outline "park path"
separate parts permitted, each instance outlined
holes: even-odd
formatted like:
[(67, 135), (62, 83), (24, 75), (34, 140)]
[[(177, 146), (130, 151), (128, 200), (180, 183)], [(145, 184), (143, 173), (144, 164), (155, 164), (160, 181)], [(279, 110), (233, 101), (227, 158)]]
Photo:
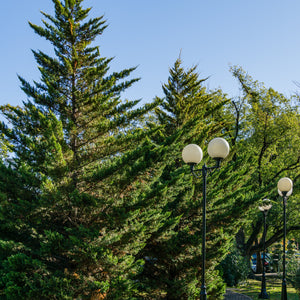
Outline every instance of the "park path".
[(228, 289), (227, 288), (226, 293), (224, 297), (224, 300), (251, 300), (253, 299), (248, 296), (244, 296), (246, 295), (239, 294), (230, 289)]

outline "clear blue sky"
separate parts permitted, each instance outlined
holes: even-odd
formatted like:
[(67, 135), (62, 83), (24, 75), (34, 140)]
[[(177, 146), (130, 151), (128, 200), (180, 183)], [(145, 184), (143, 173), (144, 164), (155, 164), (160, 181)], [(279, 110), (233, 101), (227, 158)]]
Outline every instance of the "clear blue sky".
[[(232, 97), (239, 95), (238, 85), (229, 71), (229, 65), (239, 65), (255, 79), (261, 81), (288, 96), (298, 89), (292, 81), (300, 81), (300, 0), (292, 0), (165, 0), (85, 0), (84, 6), (92, 7), (91, 16), (104, 15), (109, 25), (102, 37), (97, 40), (102, 56), (115, 57), (112, 67), (112, 71), (134, 66), (139, 66), (133, 76), (143, 78), (124, 95), (132, 100), (142, 98), (146, 103), (156, 96), (162, 96), (161, 84), (167, 81), (169, 69), (181, 53), (181, 57), (185, 66), (190, 67), (197, 64), (199, 73), (203, 77), (211, 76), (206, 84), (212, 89), (220, 87)], [(51, 45), (33, 33), (26, 22), (30, 21), (40, 25), (42, 16), (40, 10), (53, 13), (52, 0), (18, 0), (8, 1), (2, 0), (0, 15), (0, 31), (1, 40), (0, 55), (1, 59), (0, 76), (1, 87), (0, 104), (8, 103), (16, 105), (27, 98), (20, 89), (17, 74), (30, 81), (39, 79), (39, 74), (30, 49), (38, 49), (49, 52)]]

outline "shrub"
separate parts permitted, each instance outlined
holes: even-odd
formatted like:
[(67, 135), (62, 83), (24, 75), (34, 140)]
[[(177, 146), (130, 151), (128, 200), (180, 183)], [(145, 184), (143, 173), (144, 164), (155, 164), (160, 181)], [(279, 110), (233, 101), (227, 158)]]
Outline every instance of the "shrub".
[(288, 277), (287, 277), (289, 281), (296, 290), (297, 293), (300, 298), (300, 262), (298, 261), (294, 266), (298, 268), (293, 272), (295, 273), (288, 273)]
[(296, 290), (299, 297), (300, 297), (300, 267), (299, 267), (296, 273), (294, 283), (294, 287)]
[(247, 279), (249, 272), (249, 265), (247, 260), (245, 257), (241, 256), (240, 252), (236, 249), (229, 253), (226, 257), (220, 264), (218, 269), (219, 269), (225, 283), (229, 286), (234, 286), (243, 281)]

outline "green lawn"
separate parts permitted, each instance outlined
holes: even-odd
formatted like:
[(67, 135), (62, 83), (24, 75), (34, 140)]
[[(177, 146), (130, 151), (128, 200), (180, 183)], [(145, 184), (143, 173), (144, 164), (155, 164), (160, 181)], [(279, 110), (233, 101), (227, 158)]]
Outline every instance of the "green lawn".
[[(260, 292), (261, 288), (261, 281), (249, 279), (246, 284), (238, 286), (235, 290), (236, 292), (249, 296), (254, 300), (259, 299), (258, 296)], [(273, 278), (268, 280), (266, 284), (267, 288), (267, 292), (271, 300), (280, 300), (281, 298), (281, 280), (275, 279)], [(291, 300), (300, 300), (299, 296), (296, 293), (295, 289), (289, 286), (288, 286), (287, 290), (288, 294), (288, 299)]]

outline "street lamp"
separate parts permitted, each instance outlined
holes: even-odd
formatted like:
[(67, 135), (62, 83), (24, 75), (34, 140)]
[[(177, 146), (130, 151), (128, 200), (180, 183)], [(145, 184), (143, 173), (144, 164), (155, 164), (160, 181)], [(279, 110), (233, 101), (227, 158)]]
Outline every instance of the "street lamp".
[(282, 285), (281, 300), (287, 300), (287, 296), (286, 277), (286, 259), (285, 255), (286, 239), (286, 204), (288, 196), (292, 195), (293, 184), (292, 180), (290, 178), (284, 177), (279, 180), (277, 186), (279, 195), (282, 196), (283, 200), (283, 213), (284, 229), (283, 250), (283, 270)]
[(259, 207), (259, 210), (263, 213), (264, 219), (264, 223), (263, 242), (263, 270), (262, 279), (261, 292), (258, 297), (262, 299), (269, 299), (269, 295), (267, 294), (266, 287), (265, 267), (266, 261), (265, 257), (266, 255), (265, 247), (266, 227), (266, 220), (268, 211), (271, 209), (272, 205), (270, 200), (268, 199), (264, 199)]
[(220, 167), (221, 160), (225, 158), (229, 153), (229, 144), (225, 139), (221, 138), (215, 138), (209, 142), (207, 151), (210, 157), (214, 158), (216, 161), (216, 165), (212, 167), (208, 167), (204, 164), (201, 169), (195, 169), (195, 166), (201, 162), (203, 155), (202, 149), (198, 145), (194, 144), (190, 144), (185, 147), (182, 152), (182, 157), (185, 163), (189, 164), (192, 174), (197, 178), (199, 178), (198, 173), (202, 173), (203, 183), (203, 205), (202, 232), (202, 280), (200, 296), (200, 300), (206, 300), (207, 296), (205, 282), (205, 259), (206, 253), (205, 249), (206, 231), (206, 190), (207, 174), (209, 170), (215, 169)]

